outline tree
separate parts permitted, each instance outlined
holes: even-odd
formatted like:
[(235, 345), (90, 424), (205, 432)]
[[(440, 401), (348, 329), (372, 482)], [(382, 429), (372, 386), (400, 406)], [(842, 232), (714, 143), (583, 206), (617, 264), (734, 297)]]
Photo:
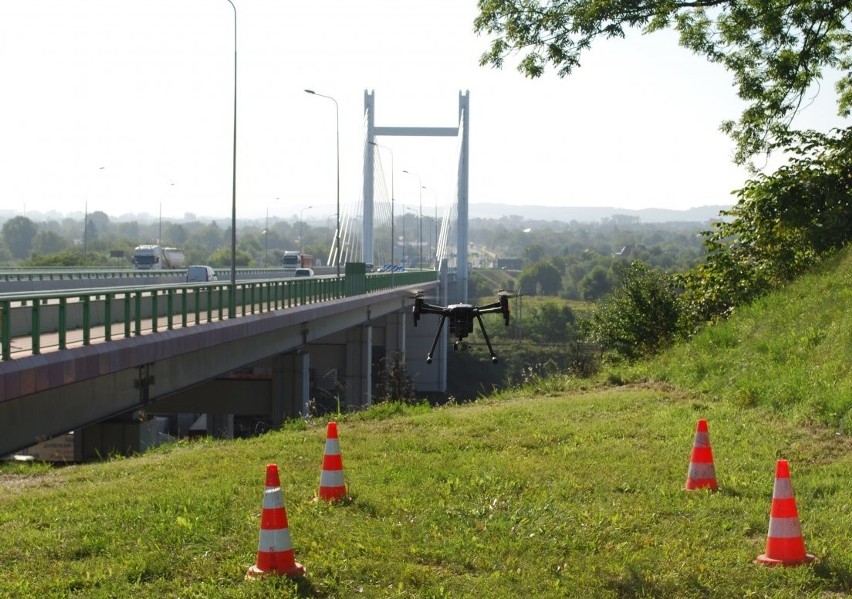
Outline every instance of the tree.
[(517, 68), (528, 77), (539, 77), (549, 64), (562, 76), (569, 75), (580, 63), (581, 54), (600, 38), (624, 37), (626, 30), (637, 29), (645, 33), (671, 28), (679, 33), (682, 46), (728, 69), (734, 76), (740, 97), (747, 105), (738, 121), (727, 121), (721, 126), (737, 143), (736, 162), (743, 163), (755, 154), (770, 149), (774, 140), (784, 135), (810, 87), (820, 82), (827, 68), (845, 72), (836, 85), (840, 115), (848, 116), (852, 107), (852, 38), (848, 29), (850, 6), (848, 0), (651, 0), (640, 2), (632, 0), (553, 0), (546, 2), (523, 0), (478, 0), (480, 12), (474, 23), (476, 33), (493, 35), (489, 50), (481, 56), (480, 64), (501, 67), (507, 55), (526, 51)]
[(6, 245), (13, 256), (19, 259), (23, 259), (29, 256), (38, 228), (36, 224), (28, 218), (22, 216), (18, 216), (7, 221), (3, 224), (2, 231)]
[(629, 359), (635, 359), (645, 355), (654, 353), (671, 343), (681, 330), (681, 308), (672, 278), (660, 271), (654, 270), (639, 261), (635, 261), (620, 274), (620, 282), (613, 292), (598, 302), (590, 323), (591, 336), (607, 350), (615, 352)]
[(35, 237), (33, 242), (32, 251), (36, 254), (53, 254), (63, 251), (68, 245), (65, 239), (57, 233), (53, 231), (39, 231)]
[(527, 294), (536, 293), (540, 293), (544, 295), (556, 295), (560, 290), (562, 281), (561, 274), (553, 264), (546, 260), (543, 260), (523, 269), (519, 278), (519, 289)]
[(685, 300), (693, 319), (700, 322), (728, 314), (730, 310), (790, 281), (822, 257), (852, 241), (852, 192), (848, 186), (852, 168), (852, 132), (846, 130), (827, 135), (810, 132), (793, 134), (787, 145), (791, 155), (789, 163), (770, 175), (761, 175), (749, 181), (740, 191), (737, 205), (722, 214), (733, 218), (717, 222), (712, 230), (705, 233), (706, 260), (681, 278), (686, 289)]

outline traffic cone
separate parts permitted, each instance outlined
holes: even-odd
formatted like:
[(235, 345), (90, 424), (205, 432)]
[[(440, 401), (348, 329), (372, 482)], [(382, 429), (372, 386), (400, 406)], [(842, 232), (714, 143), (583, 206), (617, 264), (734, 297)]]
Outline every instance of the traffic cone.
[(257, 563), (249, 568), (246, 574), (246, 579), (261, 578), (270, 575), (285, 575), (292, 578), (300, 577), (305, 574), (305, 567), (295, 562), (288, 525), (286, 510), (284, 505), (277, 465), (271, 463), (267, 467), (260, 535), (257, 556)]
[(706, 420), (700, 419), (697, 424), (685, 488), (687, 490), (706, 488), (713, 490), (717, 488), (712, 452), (709, 440), (709, 433)]
[(318, 494), (320, 499), (330, 501), (345, 499), (347, 494), (345, 485), (336, 422), (332, 421), (328, 424), (321, 476)]
[(777, 565), (792, 566), (814, 562), (815, 556), (806, 553), (795, 500), (790, 479), (789, 467), (787, 460), (779, 459), (776, 465), (776, 476), (774, 486), (766, 548), (766, 552), (757, 557), (755, 563), (771, 566)]

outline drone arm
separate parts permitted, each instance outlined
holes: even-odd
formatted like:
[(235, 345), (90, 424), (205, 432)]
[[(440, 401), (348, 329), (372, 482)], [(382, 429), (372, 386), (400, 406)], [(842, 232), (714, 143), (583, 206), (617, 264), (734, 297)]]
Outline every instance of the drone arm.
[(480, 315), (476, 313), (476, 317), (478, 321), (491, 357), (492, 363), (497, 363), (497, 357), (493, 349), (489, 338)]

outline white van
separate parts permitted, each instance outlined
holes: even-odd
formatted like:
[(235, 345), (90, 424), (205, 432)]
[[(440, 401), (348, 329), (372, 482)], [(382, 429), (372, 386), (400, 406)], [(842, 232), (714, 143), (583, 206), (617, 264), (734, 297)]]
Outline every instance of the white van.
[(217, 281), (218, 279), (214, 269), (212, 267), (205, 265), (193, 265), (188, 267), (186, 277), (186, 282), (200, 282)]
[(314, 277), (314, 271), (309, 268), (297, 268), (294, 273), (294, 277)]

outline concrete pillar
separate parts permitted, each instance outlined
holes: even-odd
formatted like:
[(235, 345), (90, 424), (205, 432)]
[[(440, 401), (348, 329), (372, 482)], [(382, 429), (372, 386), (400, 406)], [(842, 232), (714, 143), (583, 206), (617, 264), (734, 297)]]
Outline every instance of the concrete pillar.
[(292, 418), (307, 415), (309, 411), (310, 367), (310, 354), (302, 351), (276, 355), (272, 361), (272, 419), (273, 427), (280, 427), (286, 417)]
[(399, 312), (388, 314), (385, 318), (385, 335), (384, 344), (386, 349), (385, 356), (391, 356), (399, 352), (404, 362), (406, 350), (405, 343), (406, 317), (411, 318), (409, 310), (403, 310)]
[(346, 334), (346, 359), (345, 384), (345, 395), (347, 408), (354, 409), (369, 407), (372, 403), (372, 325), (364, 325), (349, 329)]

